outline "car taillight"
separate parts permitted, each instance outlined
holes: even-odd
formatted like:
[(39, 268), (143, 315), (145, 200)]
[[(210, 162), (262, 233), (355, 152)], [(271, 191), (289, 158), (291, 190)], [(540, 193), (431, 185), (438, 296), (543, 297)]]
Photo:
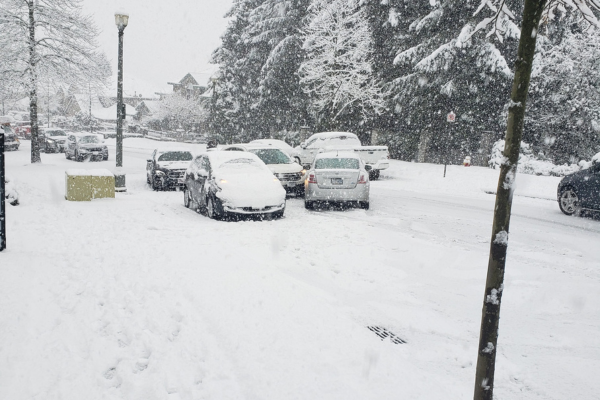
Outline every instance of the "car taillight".
[(316, 177), (315, 174), (310, 174), (309, 176), (308, 183), (317, 183)]
[(361, 175), (359, 180), (358, 183), (359, 184), (366, 184), (367, 182), (365, 175)]

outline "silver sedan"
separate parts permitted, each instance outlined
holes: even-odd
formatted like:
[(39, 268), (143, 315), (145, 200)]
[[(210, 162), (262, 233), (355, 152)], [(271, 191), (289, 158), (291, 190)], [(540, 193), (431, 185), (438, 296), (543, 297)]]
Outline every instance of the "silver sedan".
[(369, 209), (369, 194), (370, 186), (368, 168), (356, 154), (349, 152), (328, 152), (317, 155), (308, 173), (305, 182), (305, 209), (313, 209), (318, 202), (353, 203), (364, 209)]

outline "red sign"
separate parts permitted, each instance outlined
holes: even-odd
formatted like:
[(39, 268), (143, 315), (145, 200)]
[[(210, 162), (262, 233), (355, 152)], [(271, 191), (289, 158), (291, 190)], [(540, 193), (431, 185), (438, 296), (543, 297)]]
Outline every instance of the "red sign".
[(447, 115), (447, 122), (451, 122), (451, 123), (455, 122), (456, 116), (452, 111), (448, 114)]

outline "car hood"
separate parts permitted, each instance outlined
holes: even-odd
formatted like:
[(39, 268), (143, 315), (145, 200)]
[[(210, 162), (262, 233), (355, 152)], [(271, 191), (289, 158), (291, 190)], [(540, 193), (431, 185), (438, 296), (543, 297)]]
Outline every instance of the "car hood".
[(229, 173), (219, 174), (215, 179), (216, 184), (221, 190), (217, 192), (217, 196), (225, 203), (233, 207), (249, 207), (261, 209), (267, 206), (276, 206), (285, 202), (286, 193), (281, 184), (274, 176), (266, 171), (264, 174), (240, 173)]
[(67, 137), (65, 136), (49, 136), (48, 138), (53, 140), (60, 141), (66, 141)]
[(107, 146), (101, 143), (87, 143), (85, 144), (79, 144), (80, 148), (87, 149), (94, 148), (105, 147)]
[(187, 169), (190, 163), (190, 161), (159, 161), (157, 167), (163, 169), (174, 170), (183, 169)]
[(300, 172), (304, 169), (299, 164), (295, 163), (291, 163), (289, 164), (268, 164), (267, 167), (274, 173), (295, 173)]

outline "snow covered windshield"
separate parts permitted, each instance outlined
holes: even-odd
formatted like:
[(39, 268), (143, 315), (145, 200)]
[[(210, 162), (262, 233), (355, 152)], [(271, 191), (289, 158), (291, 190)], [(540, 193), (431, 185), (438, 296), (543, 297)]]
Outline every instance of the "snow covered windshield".
[(168, 152), (161, 154), (158, 159), (158, 161), (191, 161), (193, 157), (191, 153), (189, 152)]
[(99, 140), (97, 136), (84, 136), (80, 138), (80, 143), (85, 144), (95, 143), (99, 143)]
[(49, 136), (66, 136), (66, 133), (62, 130), (49, 130), (51, 131), (46, 131), (46, 135)]
[(254, 153), (266, 164), (288, 164), (292, 163), (291, 159), (284, 153), (278, 149), (254, 149), (249, 151)]
[(359, 160), (352, 158), (320, 158), (322, 159), (317, 159), (315, 165), (315, 169), (359, 169)]

